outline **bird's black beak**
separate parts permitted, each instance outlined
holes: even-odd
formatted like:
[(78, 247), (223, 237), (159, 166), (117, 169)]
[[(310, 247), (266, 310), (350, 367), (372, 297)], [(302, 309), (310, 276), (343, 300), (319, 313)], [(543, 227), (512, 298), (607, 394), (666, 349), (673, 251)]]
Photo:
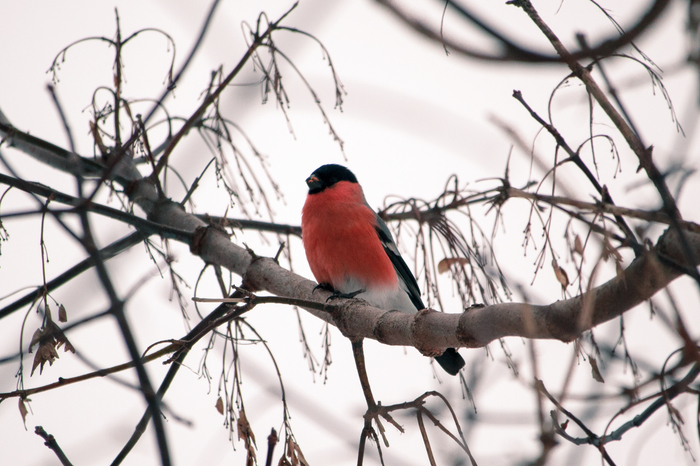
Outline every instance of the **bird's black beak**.
[(308, 178), (307, 177), (306, 182), (309, 188), (309, 194), (313, 194), (319, 192), (323, 190), (323, 186), (321, 181), (314, 175), (313, 174)]

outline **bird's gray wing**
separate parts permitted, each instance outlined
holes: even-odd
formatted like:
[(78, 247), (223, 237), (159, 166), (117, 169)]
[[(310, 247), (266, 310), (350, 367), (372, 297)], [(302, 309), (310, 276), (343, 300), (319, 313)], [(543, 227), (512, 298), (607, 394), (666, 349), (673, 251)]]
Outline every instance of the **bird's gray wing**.
[(417, 310), (421, 310), (425, 308), (420, 296), (420, 289), (416, 280), (413, 274), (404, 260), (401, 256), (390, 232), (387, 226), (379, 216), (375, 214), (377, 225), (375, 229), (387, 255), (390, 259), (397, 273), (399, 280), (401, 280), (405, 286), (406, 291)]

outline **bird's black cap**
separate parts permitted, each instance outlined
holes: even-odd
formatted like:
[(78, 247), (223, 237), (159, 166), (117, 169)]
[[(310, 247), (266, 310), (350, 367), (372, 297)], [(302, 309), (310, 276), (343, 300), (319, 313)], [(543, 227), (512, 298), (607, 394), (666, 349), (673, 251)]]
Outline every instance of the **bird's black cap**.
[(315, 194), (320, 192), (327, 188), (332, 186), (341, 181), (347, 181), (353, 183), (357, 183), (357, 179), (353, 173), (350, 170), (343, 166), (335, 164), (328, 164), (320, 167), (314, 171), (306, 181), (306, 182), (309, 187), (309, 194)]

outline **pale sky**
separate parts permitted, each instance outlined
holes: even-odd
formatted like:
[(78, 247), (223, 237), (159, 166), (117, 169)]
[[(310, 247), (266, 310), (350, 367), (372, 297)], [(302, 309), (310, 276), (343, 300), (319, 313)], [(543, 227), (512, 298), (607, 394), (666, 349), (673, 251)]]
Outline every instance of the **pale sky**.
[[(551, 90), (568, 74), (562, 66), (529, 67), (479, 63), (443, 51), (398, 23), (385, 9), (367, 0), (340, 1), (303, 0), (283, 23), (315, 35), (326, 47), (345, 90), (342, 112), (334, 107), (334, 82), (320, 46), (308, 38), (282, 31), (274, 39), (316, 91), (335, 130), (345, 143), (343, 155), (309, 94), (290, 66), (283, 66), (283, 81), (291, 100), (288, 113), (293, 134), (273, 98), (263, 106), (259, 84), (260, 73), (248, 66), (223, 97), (221, 111), (243, 129), (266, 159), (285, 199), (270, 196), (275, 221), (298, 225), (306, 191), (304, 179), (323, 163), (344, 163), (355, 172), (372, 207), (381, 208), (387, 196), (435, 199), (452, 173), (476, 191), (498, 184), (487, 180), (503, 176), (513, 143), (492, 121), (494, 117), (509, 124), (547, 161), (552, 161), (554, 145), (511, 94), (520, 89), (530, 105), (545, 118)], [(46, 87), (52, 60), (65, 45), (88, 36), (115, 37), (115, 5), (124, 37), (141, 28), (157, 28), (168, 33), (176, 43), (175, 69), (190, 51), (208, 8), (208, 2), (164, 1), (125, 1), (111, 2), (34, 0), (30, 2), (0, 2), (0, 108), (15, 127), (65, 148), (68, 141)], [(248, 318), (270, 345), (283, 376), (293, 431), (310, 465), (355, 465), (364, 405), (348, 341), (332, 329), (332, 364), (327, 382), (306, 370), (295, 312), (285, 306), (258, 307)], [(38, 424), (54, 435), (74, 465), (108, 464), (124, 444), (144, 410), (141, 394), (111, 381), (98, 379), (33, 396), (25, 430), (14, 397), (0, 404), (0, 455), (3, 463), (25, 465), (57, 464), (54, 455), (33, 432)], [(460, 350), (470, 367), (481, 372), (476, 394), (481, 423), (473, 430), (462, 417), (471, 450), (481, 465), (513, 464), (538, 453), (534, 395), (526, 385), (532, 374), (526, 344), (520, 339), (505, 340), (521, 373), (515, 378), (497, 341), (489, 349)], [(222, 418), (214, 409), (220, 370), (219, 353), (210, 355), (211, 385), (197, 374), (202, 345), (193, 350), (164, 401), (172, 412), (166, 423), (174, 464), (244, 464), (243, 443), (229, 440)], [(171, 115), (188, 117), (197, 106), (214, 70), (221, 65), (227, 74), (245, 50), (242, 22), (254, 25), (261, 10), (274, 20), (293, 3), (284, 1), (234, 2), (222, 2), (199, 55), (167, 104)], [(655, 145), (655, 159), (663, 169), (678, 159), (694, 166), (695, 73), (687, 69), (670, 74), (664, 80), (687, 138), (680, 137), (661, 93), (645, 82), (623, 95), (647, 144)], [(186, 330), (166, 273), (162, 279), (141, 245), (108, 263), (121, 294), (151, 276), (129, 302), (128, 315), (142, 349), (157, 341), (180, 337)], [(387, 404), (410, 400), (433, 388), (447, 395), (460, 415), (473, 409), (460, 395), (459, 381), (440, 374), (441, 383), (433, 378), (429, 361), (412, 348), (385, 347), (368, 341), (366, 351), (375, 397)], [(94, 88), (111, 85), (113, 52), (104, 42), (89, 42), (72, 47), (61, 64), (56, 87), (81, 155), (93, 155), (88, 126)], [(531, 287), (538, 250), (521, 246), (529, 205), (514, 201), (506, 207), (496, 242), (496, 253), (508, 279), (528, 287), (528, 297), (539, 304), (563, 298), (547, 261)], [(259, 464), (263, 464), (270, 427), (280, 430), (282, 418), (278, 381), (267, 353), (259, 346), (243, 347), (244, 404), (257, 438)], [(148, 31), (124, 48), (124, 95), (129, 98), (156, 98), (162, 91), (173, 49), (162, 35)], [(0, 296), (41, 282), (38, 217), (5, 222), (11, 238), (0, 246)], [(660, 411), (643, 428), (609, 450), (623, 464), (691, 464)], [(535, 5), (568, 46), (574, 44), (574, 33), (585, 31), (593, 44), (612, 28), (589, 2), (568, 2)], [(621, 145), (622, 174), (617, 174), (608, 149), (598, 149), (600, 183), (609, 185), (618, 204), (648, 209), (659, 206), (649, 187), (637, 187), (636, 159)], [(655, 30), (637, 43), (662, 69), (673, 69), (686, 54), (683, 17), (685, 4), (675, 2)], [(644, 307), (625, 314), (629, 344), (640, 358), (658, 366), (677, 344)], [(100, 368), (115, 365), (128, 359), (115, 324), (104, 320), (69, 334), (77, 349)], [(586, 96), (578, 83), (573, 82), (558, 93), (552, 104), (553, 122), (577, 147), (588, 135)], [(107, 306), (95, 276), (87, 274), (53, 294), (69, 311), (69, 319), (80, 319)], [(390, 448), (383, 448), (387, 465), (423, 465), (427, 460), (414, 418), (400, 417), (408, 432), (402, 435), (387, 425)], [(484, 15), (523, 42), (549, 52), (546, 42), (518, 9), (501, 3), (479, 7)], [(47, 277), (54, 277), (85, 256), (52, 222), (47, 222), (53, 233), (47, 237)], [(574, 347), (560, 342), (537, 342), (539, 366), (553, 387), (560, 387)], [(199, 175), (212, 156), (193, 133), (175, 151), (171, 160), (188, 184)], [(73, 193), (72, 179), (3, 147), (8, 158), (25, 178)], [(196, 213), (225, 214), (229, 200), (209, 170), (195, 196)], [(61, 358), (41, 374), (25, 378), (26, 388), (91, 371), (79, 358), (60, 352)], [(593, 447), (574, 447), (562, 441), (550, 464), (601, 464)], [(510, 182), (516, 187), (543, 176), (516, 147), (510, 158)], [(25, 309), (3, 320), (0, 357), (16, 353)], [(177, 269), (193, 288), (203, 263), (181, 245), (173, 245)], [(151, 429), (124, 464), (143, 465), (159, 464)], [(619, 85), (647, 76), (641, 68), (619, 59), (606, 67)], [(316, 357), (321, 358), (322, 323), (302, 311), (305, 331)], [(583, 197), (592, 190), (573, 168), (563, 168), (558, 181)], [(457, 448), (431, 431), (440, 464), (460, 464)], [(690, 182), (678, 204), (691, 220), (697, 220), (698, 183)], [(261, 255), (274, 255), (279, 244), (249, 232), (239, 238)], [(99, 244), (105, 246), (131, 230), (108, 222), (97, 227)], [(297, 273), (312, 279), (299, 239), (292, 239), (292, 266)], [(445, 33), (463, 40), (477, 40), (452, 13), (445, 18)], [(0, 392), (15, 390), (17, 363), (0, 365)], [(575, 380), (576, 394), (594, 386), (587, 361), (580, 361)], [(0, 205), (0, 213), (36, 207), (15, 192)], [(692, 452), (697, 457), (700, 451), (693, 425), (693, 405), (678, 403), (687, 419)], [(462, 310), (446, 277), (439, 278), (448, 313)], [(616, 342), (619, 324), (616, 320), (595, 330), (598, 342)], [(626, 26), (637, 12), (608, 1), (614, 18)], [(495, 220), (482, 205), (472, 211), (489, 235)], [(218, 296), (214, 276), (210, 272), (196, 294)], [(435, 25), (443, 8), (430, 4), (419, 13)], [(600, 432), (616, 408), (602, 404), (603, 417), (592, 422)], [(24, 348), (40, 320), (31, 312), (24, 335)], [(167, 369), (156, 362), (147, 367), (156, 385)], [(171, 174), (169, 195), (178, 200), (186, 193)], [(628, 373), (611, 374), (607, 389), (632, 378)], [(695, 297), (682, 282), (677, 287), (681, 302)], [(566, 219), (558, 221), (556, 243), (562, 247)], [(249, 150), (245, 149), (257, 175), (264, 178)], [(533, 237), (540, 242), (541, 226), (534, 225)], [(610, 264), (598, 281), (612, 278)], [(604, 120), (595, 130), (613, 132)], [(145, 112), (151, 105), (134, 106), (133, 112)], [(119, 374), (121, 380), (135, 381), (133, 374)], [(560, 257), (563, 266), (574, 268), (567, 257)], [(373, 451), (365, 464), (378, 464)], [(408, 260), (414, 252), (410, 246), (404, 249)], [(195, 291), (182, 287), (188, 300)], [(187, 313), (197, 316), (191, 301)], [(583, 405), (571, 404), (582, 415)]]

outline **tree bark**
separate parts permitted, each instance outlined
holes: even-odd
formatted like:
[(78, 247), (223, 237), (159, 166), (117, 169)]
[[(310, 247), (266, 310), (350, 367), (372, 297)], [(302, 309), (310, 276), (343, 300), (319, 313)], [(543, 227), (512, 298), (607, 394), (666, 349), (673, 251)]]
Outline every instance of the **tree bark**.
[[(654, 248), (634, 260), (620, 275), (581, 295), (547, 305), (520, 303), (505, 303), (473, 308), (461, 313), (442, 313), (432, 310), (425, 310), (413, 315), (374, 308), (360, 300), (335, 299), (326, 311), (304, 308), (310, 313), (338, 327), (343, 334), (352, 340), (370, 338), (389, 345), (412, 346), (429, 355), (438, 354), (447, 347), (482, 347), (497, 339), (510, 336), (571, 341), (592, 328), (621, 315), (651, 297), (683, 273), (681, 268), (668, 265), (675, 263), (682, 267), (693, 268), (699, 264), (689, 264), (680, 247), (677, 232), (669, 229), (660, 238)], [(227, 234), (215, 226), (210, 225), (169, 199), (158, 199), (157, 191), (148, 178), (135, 179), (133, 171), (128, 171), (130, 179), (125, 189), (131, 200), (142, 208), (150, 221), (166, 226), (195, 233), (189, 249), (207, 263), (222, 266), (241, 277), (246, 288), (256, 291), (266, 291), (274, 295), (323, 303), (330, 294), (322, 290), (313, 291), (316, 283), (282, 268), (271, 258), (257, 257), (254, 253), (231, 242)], [(77, 169), (85, 159), (0, 123), (0, 135), (7, 136), (11, 144), (16, 137), (21, 142), (14, 144), (18, 149), (58, 169), (70, 172)], [(684, 231), (695, 257), (700, 257), (700, 234)]]

